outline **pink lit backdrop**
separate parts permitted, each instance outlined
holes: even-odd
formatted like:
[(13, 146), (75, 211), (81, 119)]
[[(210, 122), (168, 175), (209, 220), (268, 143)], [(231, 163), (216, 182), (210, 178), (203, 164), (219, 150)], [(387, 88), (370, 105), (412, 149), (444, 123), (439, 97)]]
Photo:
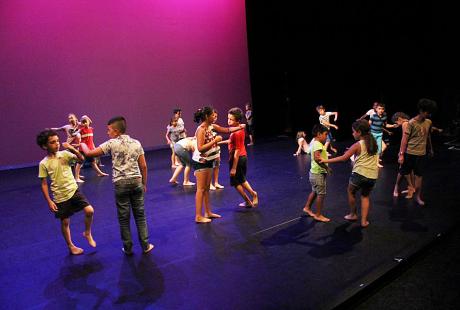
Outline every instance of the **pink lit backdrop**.
[(127, 117), (129, 134), (141, 141), (146, 149), (165, 145), (164, 134), (174, 107), (181, 107), (188, 134), (193, 134), (196, 126), (192, 121), (193, 111), (204, 105), (212, 105), (220, 111), (220, 123), (226, 123), (226, 111), (233, 106), (243, 107), (250, 97), (244, 0), (215, 0), (85, 1), (74, 0), (58, 1), (30, 1), (8, 0), (0, 3), (0, 119), (3, 129), (0, 136), (3, 145), (0, 149), (0, 168), (37, 163), (44, 155), (35, 143), (35, 136), (42, 128), (66, 125), (68, 113), (87, 114), (94, 120), (96, 146), (107, 139), (105, 125), (108, 119), (116, 114)]

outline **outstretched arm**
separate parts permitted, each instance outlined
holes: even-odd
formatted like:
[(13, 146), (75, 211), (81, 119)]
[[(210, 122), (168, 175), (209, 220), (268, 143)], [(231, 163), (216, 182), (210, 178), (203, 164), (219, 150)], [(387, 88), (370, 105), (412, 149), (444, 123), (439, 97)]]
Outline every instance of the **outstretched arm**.
[(63, 147), (71, 152), (77, 156), (79, 162), (83, 162), (84, 160), (84, 156), (73, 146), (67, 142), (64, 142), (62, 145)]
[(86, 157), (98, 157), (104, 154), (104, 153), (101, 148), (102, 147), (97, 147), (96, 149), (90, 150), (86, 144), (85, 143), (81, 143), (80, 146), (82, 150)]
[(230, 133), (238, 131), (243, 129), (247, 126), (244, 124), (240, 124), (239, 126), (235, 127), (223, 127), (216, 124), (212, 124), (213, 129), (218, 132), (221, 133)]
[(330, 163), (343, 162), (349, 160), (352, 155), (359, 155), (361, 150), (361, 148), (359, 142), (357, 142), (351, 146), (342, 156), (334, 157), (336, 158), (327, 159), (325, 160), (321, 159), (321, 162), (326, 163)]

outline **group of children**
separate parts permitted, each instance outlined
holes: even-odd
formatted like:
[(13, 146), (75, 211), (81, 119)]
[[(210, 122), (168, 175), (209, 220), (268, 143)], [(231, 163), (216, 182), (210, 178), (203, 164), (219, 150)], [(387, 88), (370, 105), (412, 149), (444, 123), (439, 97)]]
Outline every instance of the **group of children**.
[[(420, 99), (417, 106), (419, 114), (411, 119), (405, 114), (401, 112), (396, 112), (392, 119), (395, 124), (391, 125), (386, 123), (385, 106), (381, 103), (374, 103), (374, 113), (369, 112), (352, 124), (352, 135), (356, 142), (341, 156), (330, 158), (327, 153), (327, 147), (329, 128), (320, 123), (315, 125), (312, 130), (313, 138), (309, 146), (306, 142), (304, 133), (298, 134), (297, 139), (299, 147), (294, 155), (299, 155), (303, 149), (307, 153), (311, 153), (311, 167), (309, 175), (312, 190), (303, 209), (306, 214), (321, 222), (327, 222), (331, 220), (322, 214), (326, 192), (327, 176), (330, 172), (329, 163), (341, 162), (346, 161), (353, 157), (353, 167), (347, 190), (350, 211), (344, 218), (350, 221), (358, 220), (356, 204), (356, 194), (361, 191), (361, 226), (366, 228), (369, 224), (368, 217), (370, 205), (369, 196), (376, 182), (380, 167), (379, 159), (383, 148), (382, 133), (385, 127), (390, 128), (402, 127), (402, 137), (400, 149), (398, 156), (399, 169), (393, 193), (394, 198), (400, 195), (399, 187), (401, 180), (405, 179), (408, 185), (407, 190), (400, 192), (407, 194), (406, 198), (411, 198), (415, 195), (416, 202), (421, 206), (425, 205), (421, 195), (423, 174), (427, 151), (431, 156), (433, 152), (431, 141), (432, 122), (429, 118), (437, 107), (436, 102), (428, 99)], [(326, 114), (321, 105), (318, 109), (321, 116)], [(312, 205), (316, 200), (316, 212), (312, 212)], [(364, 120), (367, 114), (371, 117), (369, 121)]]

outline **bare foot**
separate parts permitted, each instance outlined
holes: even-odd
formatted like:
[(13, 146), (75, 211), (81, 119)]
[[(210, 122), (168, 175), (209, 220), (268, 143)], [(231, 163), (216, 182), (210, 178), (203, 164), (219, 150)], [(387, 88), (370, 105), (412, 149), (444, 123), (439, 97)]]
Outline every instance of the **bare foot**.
[(252, 202), (253, 206), (257, 206), (259, 202), (258, 200), (258, 196), (257, 192), (254, 192), (253, 198)]
[(398, 190), (394, 190), (393, 193), (393, 197), (395, 197), (395, 198), (399, 196), (399, 194)]
[(358, 218), (356, 214), (346, 214), (348, 215), (344, 216), (344, 220), (345, 219), (349, 221), (356, 221)]
[(224, 186), (217, 183), (215, 183), (215, 188), (218, 189), (223, 189), (224, 187)]
[(417, 204), (421, 205), (419, 206), (424, 206), (425, 204), (425, 203), (420, 197), (416, 197), (416, 200)]
[(81, 175), (80, 174), (80, 179), (85, 179), (85, 176)]
[(101, 174), (97, 174), (97, 176), (102, 177), (110, 175), (109, 174), (102, 172)]
[(221, 218), (221, 215), (213, 213), (206, 214), (205, 212), (205, 217), (209, 219), (217, 218)]
[(361, 227), (364, 228), (368, 227), (369, 226), (369, 222), (367, 221), (362, 221), (361, 223)]
[(154, 245), (153, 244), (149, 244), (147, 248), (143, 251), (144, 253), (145, 254), (151, 251), (154, 247)]
[(176, 185), (179, 183), (175, 180), (170, 179), (169, 182), (171, 185)]
[(330, 222), (330, 219), (326, 217), (325, 217), (322, 215), (314, 215), (313, 217), (316, 221), (325, 222)]
[(239, 204), (239, 207), (247, 208), (251, 208), (255, 206), (250, 202), (243, 202)]
[(78, 183), (84, 183), (84, 180), (83, 180), (79, 178), (77, 178), (76, 181)]
[(88, 233), (83, 232), (83, 236), (87, 239), (89, 245), (94, 248), (96, 247), (96, 243), (91, 234), (92, 233), (86, 234)]
[(195, 222), (198, 223), (207, 223), (211, 222), (211, 219), (203, 217), (199, 216), (201, 217), (195, 217)]
[(316, 215), (310, 210), (312, 209), (307, 208), (303, 208), (303, 212), (305, 212), (308, 216), (313, 217)]
[(196, 184), (192, 182), (191, 182), (185, 182), (184, 181), (183, 186), (192, 186)]
[(383, 168), (384, 166), (379, 163), (377, 164), (378, 168)]
[(70, 246), (72, 247), (69, 247), (70, 254), (75, 255), (79, 255), (83, 254), (84, 250), (75, 246)]
[(403, 194), (406, 194), (410, 191), (407, 189), (400, 192)]
[(407, 192), (406, 199), (410, 199), (413, 198), (413, 194), (415, 193), (415, 189), (413, 188), (408, 188)]

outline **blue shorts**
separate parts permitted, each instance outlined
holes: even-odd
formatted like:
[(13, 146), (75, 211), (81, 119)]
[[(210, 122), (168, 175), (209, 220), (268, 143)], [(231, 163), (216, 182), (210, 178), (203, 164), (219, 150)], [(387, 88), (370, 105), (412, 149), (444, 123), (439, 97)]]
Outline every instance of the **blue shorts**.
[(381, 132), (382, 133), (377, 133), (371, 132), (372, 136), (375, 138), (378, 148), (378, 154), (381, 155), (382, 151), (382, 139), (383, 133)]

